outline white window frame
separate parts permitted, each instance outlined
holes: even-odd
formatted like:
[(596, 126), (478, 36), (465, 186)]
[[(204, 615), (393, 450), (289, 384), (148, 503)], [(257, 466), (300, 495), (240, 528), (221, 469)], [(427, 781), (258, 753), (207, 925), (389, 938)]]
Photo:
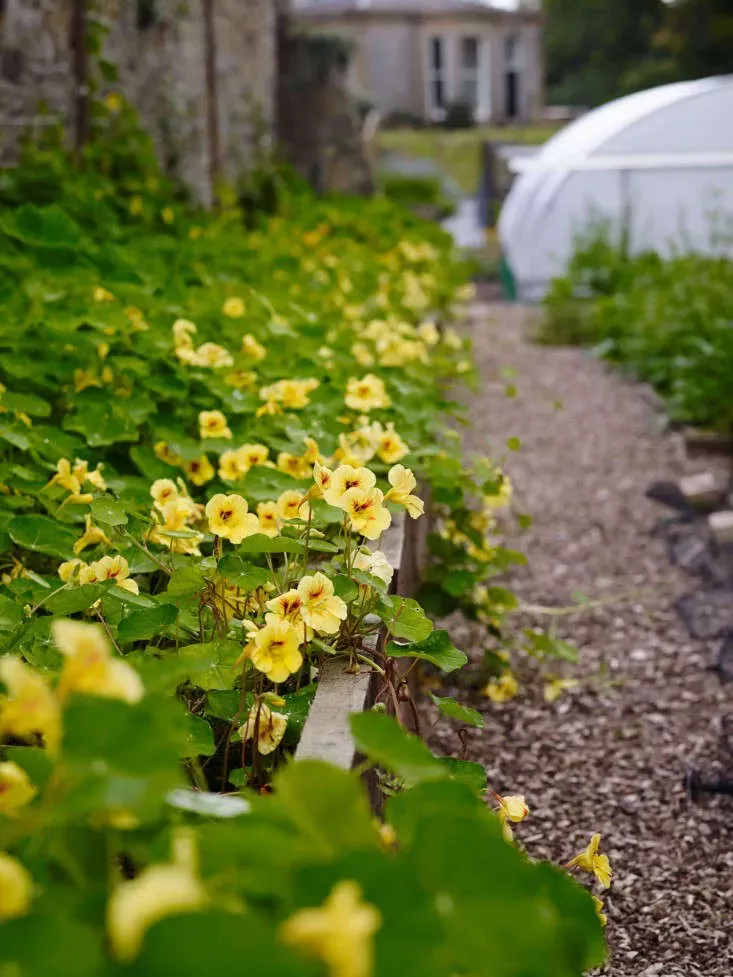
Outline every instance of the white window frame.
[[(489, 122), (492, 115), (491, 92), (491, 81), (490, 44), (486, 37), (479, 35), (464, 35), (459, 38), (458, 45), (458, 73), (460, 97), (464, 98), (466, 78), (470, 78), (474, 87), (475, 95), (474, 114), (476, 122), (481, 123)], [(464, 42), (468, 39), (476, 40), (477, 46), (477, 55), (475, 68), (467, 68), (464, 55)]]
[[(468, 100), (476, 116), (479, 112), (481, 105), (481, 78), (482, 56), (482, 38), (476, 35), (462, 35), (459, 41), (459, 90), (461, 100)], [(466, 59), (466, 44), (469, 40), (475, 42), (476, 60), (473, 66), (468, 65)], [(471, 97), (467, 95), (466, 89), (469, 85), (472, 89)]]
[[(426, 80), (426, 99), (428, 110), (428, 114), (432, 119), (441, 120), (445, 117), (446, 106), (449, 102), (448, 87), (448, 40), (445, 35), (437, 34), (432, 34), (427, 39), (426, 59), (427, 63)], [(438, 81), (442, 88), (442, 104), (438, 104), (435, 98), (434, 89)], [(435, 42), (440, 44), (440, 66), (436, 67), (434, 59)]]

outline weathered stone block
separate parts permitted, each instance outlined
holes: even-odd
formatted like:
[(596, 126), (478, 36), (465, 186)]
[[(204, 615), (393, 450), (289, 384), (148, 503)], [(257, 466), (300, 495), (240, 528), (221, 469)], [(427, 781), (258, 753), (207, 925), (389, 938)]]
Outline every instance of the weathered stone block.
[(726, 487), (724, 480), (716, 473), (711, 471), (708, 471), (680, 478), (679, 486), (682, 493), (689, 504), (695, 508), (703, 510), (711, 509), (722, 503), (725, 497)]
[(718, 546), (728, 546), (733, 544), (733, 510), (725, 510), (712, 513), (708, 516), (708, 526), (713, 539)]

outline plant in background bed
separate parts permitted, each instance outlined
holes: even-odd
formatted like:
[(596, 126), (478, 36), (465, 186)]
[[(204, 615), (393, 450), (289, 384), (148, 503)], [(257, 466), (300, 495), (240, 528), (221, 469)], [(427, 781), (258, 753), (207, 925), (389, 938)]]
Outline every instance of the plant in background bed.
[[(600, 923), (590, 898), (558, 868), (534, 863), (505, 839), (521, 805), (501, 798), (498, 818), (484, 805), (485, 773), (477, 765), (440, 760), (379, 711), (353, 717), (354, 738), (369, 762), (390, 770), (394, 793), (382, 822), (374, 822), (356, 774), (289, 760), (325, 656), (342, 655), (345, 667), (377, 669), (391, 698), (404, 694), (391, 661), (405, 656), (454, 670), (466, 660), (415, 602), (389, 594), (390, 568), (377, 543), (394, 517), (418, 518), (423, 506), (413, 469), (430, 485), (443, 517), (444, 536), (461, 551), (439, 556), (471, 590), (510, 557), (484, 556), (487, 514), (469, 515), (474, 492), (505, 502), (505, 481), (485, 461), (464, 472), (444, 426), (453, 409), (443, 381), (472, 373), (466, 343), (438, 325), (466, 295), (447, 237), (383, 202), (300, 200), (299, 208), (246, 231), (236, 207), (215, 218), (190, 210), (144, 151), (118, 171), (122, 129), (94, 143), (94, 169), (76, 170), (58, 150), (35, 150), (24, 170), (6, 175), (2, 187), (0, 281), (0, 541), (0, 971), (31, 977), (51, 972), (70, 975), (195, 973), (244, 967), (260, 974), (360, 977), (406, 973), (579, 974), (603, 956)], [(133, 124), (121, 99), (106, 99), (112, 126)], [(392, 640), (376, 653), (367, 640), (381, 622)]]
[(547, 298), (539, 338), (549, 342), (579, 342), (594, 346), (599, 354), (628, 369), (640, 379), (650, 382), (663, 396), (673, 419), (729, 432), (733, 424), (733, 414), (728, 383), (733, 355), (730, 324), (730, 309), (733, 296), (733, 273), (727, 258), (683, 253), (665, 259), (651, 252), (630, 257), (601, 234), (580, 244), (566, 277), (555, 281)]

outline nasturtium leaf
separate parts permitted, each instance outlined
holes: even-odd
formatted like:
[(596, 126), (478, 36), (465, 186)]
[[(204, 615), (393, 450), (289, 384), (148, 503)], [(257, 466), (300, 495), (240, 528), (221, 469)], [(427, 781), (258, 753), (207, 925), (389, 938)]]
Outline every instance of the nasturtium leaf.
[(191, 713), (187, 714), (188, 734), (182, 750), (183, 757), (193, 757), (199, 755), (209, 755), (213, 754), (215, 747), (212, 729), (208, 722), (200, 716)]
[(169, 578), (165, 592), (165, 599), (178, 604), (185, 604), (198, 597), (205, 584), (204, 575), (200, 567), (195, 564), (175, 569)]
[(468, 570), (454, 570), (445, 574), (441, 581), (441, 585), (446, 592), (455, 597), (460, 597), (471, 591), (478, 578), (476, 574)]
[[(204, 973), (219, 974), (234, 973), (241, 968), (242, 955), (246, 954), (247, 970), (259, 977), (313, 977), (316, 972), (308, 958), (284, 946), (270, 920), (262, 915), (249, 912), (245, 914), (212, 910), (172, 915), (157, 922), (147, 931), (141, 954), (133, 968), (146, 977), (200, 977)], [(232, 824), (242, 832), (248, 824), (237, 821)]]
[(48, 417), (51, 412), (50, 405), (43, 399), (33, 394), (21, 393), (10, 391), (6, 391), (2, 396), (2, 406), (8, 410), (13, 411), (22, 412), (30, 416), (37, 417)]
[(118, 637), (120, 642), (124, 644), (157, 636), (160, 632), (174, 623), (178, 616), (178, 608), (173, 605), (162, 603), (149, 608), (133, 611), (126, 617), (121, 620), (118, 629)]
[(486, 770), (481, 764), (452, 757), (441, 757), (440, 761), (446, 766), (450, 774), (451, 778), (465, 784), (478, 793), (485, 791), (487, 787), (487, 777)]
[(192, 677), (193, 683), (205, 690), (224, 689), (231, 689), (240, 670), (233, 669), (234, 664), (242, 653), (243, 643), (229, 639), (188, 645), (182, 648), (179, 653), (183, 660), (191, 659), (196, 660), (202, 657), (209, 662), (213, 655), (214, 662), (203, 672), (197, 671)]
[(78, 247), (82, 239), (82, 233), (79, 227), (59, 205), (55, 204), (44, 207), (38, 207), (33, 204), (27, 203), (14, 210), (5, 210), (0, 220), (0, 226), (5, 233), (32, 248), (72, 250)]
[(226, 554), (219, 560), (218, 570), (230, 583), (240, 588), (245, 592), (250, 592), (271, 581), (271, 575), (268, 569), (260, 567), (248, 562), (233, 554)]
[(79, 534), (69, 527), (47, 516), (33, 514), (16, 516), (9, 524), (8, 531), (11, 538), (17, 545), (27, 549), (64, 559), (70, 558), (73, 554), (73, 546)]
[(205, 712), (209, 716), (231, 722), (244, 723), (249, 708), (254, 701), (252, 693), (243, 693), (238, 689), (213, 689), (208, 691), (206, 698), (206, 705)]
[(408, 644), (398, 644), (392, 641), (388, 642), (386, 652), (390, 657), (412, 657), (427, 661), (435, 665), (445, 673), (453, 671), (464, 666), (468, 660), (467, 656), (461, 651), (455, 648), (448, 632), (443, 630), (438, 630), (432, 632), (424, 641)]
[(286, 766), (277, 776), (274, 783), (278, 804), (308, 844), (314, 857), (329, 858), (339, 853), (378, 850), (379, 840), (374, 828), (366, 795), (359, 781), (348, 772), (323, 762), (314, 760), (305, 760)]
[(21, 606), (9, 598), (4, 596), (0, 595), (0, 629), (4, 631), (11, 630), (23, 622), (24, 616)]
[[(66, 888), (45, 886), (45, 894), (56, 903), (56, 911), (29, 915), (3, 921), (0, 945), (0, 974), (21, 974), (25, 977), (51, 977), (51, 975), (72, 974), (76, 977), (99, 977), (106, 969), (103, 946), (97, 930), (89, 922), (82, 922), (72, 914), (74, 908), (65, 904)], [(53, 963), (49, 964), (48, 947), (53, 947)]]
[(285, 695), (285, 706), (277, 707), (277, 711), (284, 713), (288, 718), (288, 726), (286, 734), (286, 743), (296, 745), (306, 720), (316, 692), (317, 686), (313, 683), (301, 689), (297, 692)]
[(453, 719), (476, 728), (483, 728), (485, 724), (482, 714), (476, 710), (462, 704), (450, 697), (439, 697), (429, 692), (430, 699), (437, 706), (442, 716)]
[(340, 551), (340, 547), (336, 545), (328, 540), (315, 537), (311, 537), (308, 544), (308, 548), (314, 552), (331, 553), (336, 553)]
[(352, 601), (358, 596), (359, 590), (358, 584), (356, 583), (347, 576), (343, 574), (338, 574), (333, 579), (334, 588), (336, 595), (340, 597), (347, 603)]
[(93, 518), (97, 522), (109, 526), (117, 526), (126, 525), (128, 521), (126, 507), (123, 502), (108, 496), (104, 496), (93, 500), (89, 507)]
[(147, 695), (135, 706), (116, 700), (84, 696), (73, 697), (64, 707), (64, 759), (73, 764), (86, 765), (92, 768), (101, 760), (107, 763), (111, 771), (134, 775), (144, 775), (176, 769), (188, 735), (186, 713), (183, 706), (170, 696)]
[(136, 441), (139, 436), (139, 430), (132, 420), (127, 415), (117, 412), (111, 405), (100, 411), (99, 405), (87, 405), (72, 414), (68, 415), (64, 421), (64, 428), (82, 434), (90, 447), (101, 447), (128, 441)]
[(403, 730), (395, 719), (382, 712), (371, 711), (354, 714), (350, 717), (350, 726), (355, 743), (359, 751), (372, 761), (395, 772), (409, 787), (424, 780), (436, 780), (447, 776), (447, 771), (421, 740)]
[(300, 554), (305, 551), (304, 544), (297, 540), (281, 536), (271, 538), (262, 534), (256, 534), (244, 539), (238, 547), (238, 552), (251, 554), (268, 553), (281, 553)]
[(377, 615), (384, 621), (389, 631), (394, 637), (403, 638), (409, 641), (421, 641), (427, 638), (433, 630), (433, 624), (426, 616), (419, 604), (415, 600), (394, 595), (385, 595), (380, 600), (376, 610)]
[(380, 593), (387, 593), (388, 587), (384, 580), (364, 571), (352, 568), (351, 572), (353, 579), (360, 583), (372, 588)]
[(93, 583), (78, 587), (71, 586), (60, 589), (45, 600), (44, 607), (53, 614), (66, 615), (78, 613), (91, 607), (105, 591), (106, 587), (102, 584)]

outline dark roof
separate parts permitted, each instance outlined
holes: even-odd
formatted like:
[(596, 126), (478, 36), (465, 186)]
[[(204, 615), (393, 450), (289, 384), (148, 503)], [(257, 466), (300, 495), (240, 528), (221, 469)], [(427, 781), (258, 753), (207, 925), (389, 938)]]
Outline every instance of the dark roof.
[(298, 8), (294, 11), (297, 16), (316, 19), (322, 17), (347, 15), (373, 14), (402, 16), (409, 15), (443, 15), (470, 13), (474, 15), (508, 17), (537, 12), (508, 10), (475, 0), (316, 0), (308, 6)]

